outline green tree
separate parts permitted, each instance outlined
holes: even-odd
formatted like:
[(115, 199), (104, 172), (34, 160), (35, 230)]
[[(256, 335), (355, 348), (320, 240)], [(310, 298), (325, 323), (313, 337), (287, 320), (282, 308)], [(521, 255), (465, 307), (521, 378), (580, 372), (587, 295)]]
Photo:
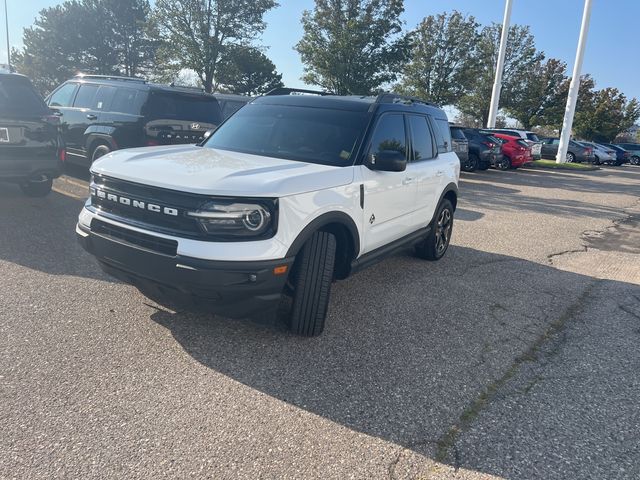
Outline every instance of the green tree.
[(18, 71), (29, 76), (42, 93), (46, 93), (65, 80), (79, 72), (99, 74), (115, 74), (136, 75), (142, 73), (152, 63), (153, 47), (145, 35), (144, 28), (149, 10), (148, 0), (68, 0), (59, 5), (41, 10), (33, 26), (24, 29), (23, 38), (24, 47), (20, 50), (14, 50), (13, 56)]
[(607, 88), (594, 92), (590, 102), (582, 106), (576, 114), (573, 127), (574, 132), (577, 137), (598, 142), (611, 142), (619, 134), (629, 129), (640, 116), (640, 105), (635, 98), (629, 101), (617, 88)]
[(445, 13), (425, 18), (409, 36), (411, 48), (409, 61), (405, 67), (402, 80), (397, 90), (402, 93), (419, 97), (441, 105), (452, 105), (458, 101), (462, 95), (466, 94), (474, 84), (477, 65), (476, 50), (479, 35), (477, 30), (479, 26), (474, 17), (466, 17), (456, 10), (449, 14)]
[(219, 90), (224, 90), (232, 93), (248, 95), (258, 95), (283, 86), (282, 75), (277, 72), (274, 63), (263, 53), (254, 47), (231, 47), (225, 56), (218, 77)]
[(522, 127), (528, 130), (537, 125), (545, 125), (556, 124), (562, 121), (565, 99), (563, 87), (566, 81), (566, 64), (559, 60), (551, 58), (545, 62), (538, 60), (528, 68), (528, 75), (520, 77), (505, 94), (504, 102), (506, 103), (505, 111), (520, 123)]
[(278, 5), (274, 0), (156, 0), (153, 16), (152, 35), (160, 44), (159, 61), (165, 64), (168, 76), (185, 69), (194, 70), (206, 91), (211, 92), (217, 88), (221, 65), (229, 63), (229, 59), (224, 56), (232, 53), (234, 47), (248, 46), (266, 27), (263, 17), (265, 13)]
[[(494, 80), (502, 26), (495, 23), (482, 29), (477, 47), (477, 68), (475, 81), (468, 94), (462, 97), (456, 106), (461, 112), (480, 121), (485, 125), (488, 120), (492, 90)], [(501, 99), (500, 106), (506, 109), (513, 98), (513, 90), (523, 82), (523, 78), (530, 74), (529, 69), (543, 58), (543, 54), (537, 51), (534, 38), (528, 26), (513, 25), (509, 30), (502, 82)]]
[(401, 34), (403, 21), (399, 17), (404, 12), (403, 0), (316, 0), (314, 11), (304, 11), (302, 19), (304, 35), (295, 48), (299, 53), (304, 64), (304, 81), (338, 94), (370, 94), (397, 78), (397, 71), (404, 62), (408, 45), (406, 36)]

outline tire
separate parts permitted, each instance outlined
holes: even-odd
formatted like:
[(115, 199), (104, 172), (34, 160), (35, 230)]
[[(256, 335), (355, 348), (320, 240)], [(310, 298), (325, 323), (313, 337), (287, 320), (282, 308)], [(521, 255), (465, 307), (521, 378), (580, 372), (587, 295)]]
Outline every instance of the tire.
[(501, 160), (495, 164), (495, 167), (500, 170), (505, 171), (510, 169), (511, 167), (511, 161), (507, 156), (503, 156), (502, 160)]
[(93, 150), (91, 156), (91, 163), (93, 164), (96, 160), (105, 155), (111, 152), (111, 150), (109, 146), (105, 144), (98, 144)]
[(640, 157), (638, 156), (632, 156), (630, 160), (630, 162), (632, 165), (636, 165), (636, 166), (640, 165)]
[(51, 178), (47, 178), (44, 180), (33, 180), (20, 184), (20, 188), (25, 195), (36, 198), (39, 197), (44, 197), (50, 193), (52, 189), (52, 185), (53, 181)]
[(477, 170), (479, 166), (480, 162), (479, 158), (474, 154), (469, 154), (466, 161), (467, 162), (463, 162), (461, 167), (463, 171), (468, 172), (473, 172)]
[(566, 162), (569, 163), (575, 163), (576, 159), (575, 154), (574, 154), (571, 152), (567, 152), (566, 158)]
[(305, 244), (297, 257), (291, 274), (293, 290), (292, 306), (289, 318), (289, 328), (293, 333), (303, 336), (316, 336), (322, 333), (324, 328), (334, 270), (336, 250), (336, 241), (335, 236), (327, 232), (318, 231)]
[(430, 231), (426, 238), (420, 243), (415, 248), (417, 256), (425, 260), (434, 261), (440, 260), (445, 254), (449, 246), (453, 227), (454, 210), (450, 200), (444, 199), (439, 206)]
[(596, 165), (601, 165), (601, 163), (599, 158), (596, 154), (596, 156), (594, 156), (594, 159), (593, 164)]

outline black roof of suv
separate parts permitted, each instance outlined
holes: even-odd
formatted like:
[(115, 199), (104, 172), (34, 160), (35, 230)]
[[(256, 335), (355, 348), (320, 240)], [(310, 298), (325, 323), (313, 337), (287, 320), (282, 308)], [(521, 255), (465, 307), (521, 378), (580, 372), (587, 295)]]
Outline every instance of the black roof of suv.
[(125, 148), (160, 145), (198, 143), (203, 140), (205, 131), (217, 127), (222, 121), (222, 114), (219, 103), (214, 96), (196, 88), (156, 84), (139, 78), (95, 75), (78, 75), (61, 85), (47, 97), (47, 104), (60, 113), (69, 161), (86, 165), (91, 163), (101, 156), (113, 150)]

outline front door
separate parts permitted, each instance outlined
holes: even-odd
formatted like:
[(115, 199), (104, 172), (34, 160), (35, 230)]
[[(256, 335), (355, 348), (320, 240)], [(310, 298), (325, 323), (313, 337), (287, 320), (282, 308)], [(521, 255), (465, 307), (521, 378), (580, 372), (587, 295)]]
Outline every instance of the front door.
[[(364, 186), (364, 242), (362, 253), (370, 252), (397, 239), (401, 238), (415, 230), (415, 213), (419, 208), (416, 203), (417, 185), (417, 173), (410, 162), (404, 172), (384, 172), (371, 170), (364, 165), (360, 167)], [(409, 152), (404, 114), (388, 113), (383, 115), (379, 118), (370, 142), (368, 150), (368, 156), (375, 155), (386, 150), (392, 150), (402, 153), (408, 160)]]

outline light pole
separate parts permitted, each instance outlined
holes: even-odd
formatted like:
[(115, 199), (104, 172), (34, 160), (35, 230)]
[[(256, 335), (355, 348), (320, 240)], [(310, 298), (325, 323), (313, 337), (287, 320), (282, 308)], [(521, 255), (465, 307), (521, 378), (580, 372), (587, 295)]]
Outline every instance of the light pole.
[(566, 108), (559, 143), (556, 163), (565, 163), (570, 139), (577, 100), (580, 84), (580, 79), (591, 14), (592, 0), (585, 0), (585, 4), (575, 62), (567, 100)]
[(9, 70), (11, 70), (10, 43), (9, 40), (9, 28), (8, 15), (7, 4), (7, 0), (4, 0), (5, 14), (6, 37), (7, 47), (7, 63), (9, 67)]
[(494, 128), (495, 126), (499, 104), (499, 100), (502, 86), (502, 79), (504, 67), (504, 63), (506, 51), (512, 6), (512, 0), (506, 0), (506, 3), (500, 42), (498, 58), (496, 69), (495, 79), (493, 87), (489, 116), (487, 124), (487, 128)]

